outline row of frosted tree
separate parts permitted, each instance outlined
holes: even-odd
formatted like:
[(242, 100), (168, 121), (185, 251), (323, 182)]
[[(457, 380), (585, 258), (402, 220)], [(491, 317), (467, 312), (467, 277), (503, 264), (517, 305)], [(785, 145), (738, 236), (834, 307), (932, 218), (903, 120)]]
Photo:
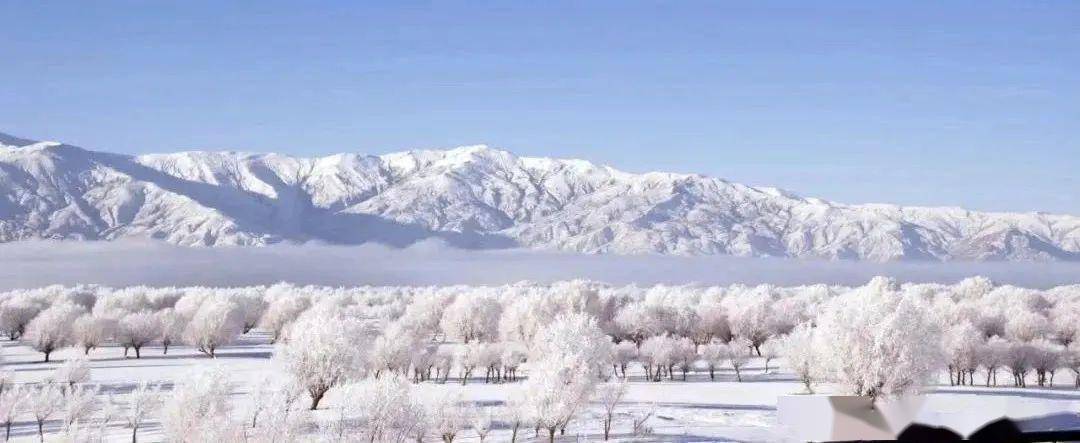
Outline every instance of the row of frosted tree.
[[(450, 441), (463, 428), (483, 429), (482, 423), (554, 436), (565, 429), (583, 409), (617, 403), (626, 389), (622, 380), (686, 380), (691, 376), (741, 381), (752, 357), (766, 365), (777, 360), (810, 390), (821, 384), (858, 395), (883, 396), (902, 394), (945, 379), (955, 385), (998, 385), (998, 374), (1009, 386), (1050, 386), (1061, 371), (1080, 381), (1080, 285), (1038, 290), (996, 285), (976, 277), (953, 284), (900, 284), (884, 277), (859, 287), (825, 286), (612, 286), (586, 281), (482, 287), (379, 287), (335, 288), (282, 285), (240, 288), (51, 287), (0, 294), (0, 331), (42, 353), (46, 362), (54, 350), (73, 345), (91, 359), (97, 346), (116, 345), (140, 359), (149, 347), (164, 353), (174, 344), (192, 346), (211, 358), (254, 328), (276, 343), (274, 355), (291, 382), (261, 397), (262, 413), (275, 419), (220, 423), (202, 428), (253, 434), (258, 426), (296, 426), (272, 432), (315, 432), (302, 410), (317, 408), (330, 393), (366, 399), (364, 408), (336, 405), (334, 418), (317, 424), (319, 435), (385, 441), (432, 438)], [(416, 383), (515, 383), (501, 410), (472, 411), (456, 397), (440, 398), (437, 406), (414, 398), (410, 385)], [(191, 433), (166, 412), (160, 417), (168, 434), (182, 440)], [(172, 403), (207, 401), (181, 387), (167, 395)], [(205, 404), (181, 406), (176, 411), (213, 411)], [(391, 410), (400, 416), (371, 418), (372, 410)], [(185, 424), (229, 414), (208, 413), (205, 417), (184, 417)], [(613, 410), (606, 406), (605, 433), (610, 429)], [(643, 432), (643, 421), (633, 420), (633, 432)], [(439, 410), (455, 417), (426, 417)], [(189, 389), (207, 389), (207, 382)]]

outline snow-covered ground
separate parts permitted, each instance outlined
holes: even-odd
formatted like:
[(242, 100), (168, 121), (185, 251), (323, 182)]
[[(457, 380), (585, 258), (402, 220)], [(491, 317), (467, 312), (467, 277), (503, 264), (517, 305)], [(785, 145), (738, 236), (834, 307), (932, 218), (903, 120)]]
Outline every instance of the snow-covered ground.
[[(777, 396), (801, 393), (802, 387), (780, 362), (772, 362), (770, 372), (764, 374), (761, 359), (754, 359), (743, 372), (743, 382), (736, 382), (730, 367), (719, 370), (716, 381), (710, 381), (707, 371), (692, 372), (686, 381), (679, 380), (656, 382), (644, 381), (640, 367), (631, 364), (629, 392), (619, 408), (613, 434), (628, 441), (632, 420), (650, 411), (654, 413), (647, 423), (655, 434), (634, 441), (787, 441), (791, 435), (777, 422)], [(173, 346), (165, 356), (159, 346), (144, 348), (141, 359), (124, 358), (122, 348), (110, 345), (91, 351), (91, 383), (101, 387), (101, 402), (108, 401), (108, 396), (129, 391), (140, 381), (162, 383), (168, 388), (203, 368), (218, 365), (228, 373), (233, 384), (233, 404), (236, 415), (249, 407), (251, 391), (269, 378), (285, 377), (271, 359), (274, 349), (265, 333), (254, 332), (244, 336), (235, 344), (220, 350), (216, 359), (211, 359), (188, 346)], [(941, 384), (928, 390), (920, 418), (933, 423), (954, 425), (961, 432), (970, 432), (982, 420), (1006, 414), (1015, 417), (1034, 416), (1063, 411), (1080, 412), (1080, 390), (1073, 389), (1073, 380), (1067, 371), (1059, 371), (1053, 388), (969, 387), (950, 387), (943, 375)], [(13, 372), (16, 383), (37, 382), (47, 378), (63, 361), (80, 353), (78, 349), (68, 348), (54, 354), (52, 363), (41, 363), (42, 354), (14, 342), (4, 342), (5, 367)], [(502, 404), (519, 383), (485, 384), (481, 375), (473, 377), (463, 389), (465, 399), (482, 407)], [(600, 409), (595, 403), (572, 422), (562, 441), (600, 440)], [(33, 441), (37, 439), (35, 426), (28, 416), (21, 416), (11, 431), (13, 440)], [(448, 383), (423, 382), (412, 387), (427, 396), (462, 388), (458, 379), (452, 377)], [(130, 429), (113, 420), (106, 435), (110, 441), (130, 441)], [(140, 441), (158, 441), (162, 438), (156, 416), (139, 434)], [(338, 397), (339, 391), (332, 391), (315, 417), (323, 417), (344, 400)], [(61, 441), (59, 419), (52, 419), (46, 428), (51, 440)], [(509, 439), (509, 430), (497, 427), (486, 441), (505, 441)], [(478, 441), (477, 436), (467, 429), (454, 441)], [(532, 439), (533, 432), (529, 429), (522, 432), (528, 441)], [(999, 381), (1008, 382), (1006, 374)]]

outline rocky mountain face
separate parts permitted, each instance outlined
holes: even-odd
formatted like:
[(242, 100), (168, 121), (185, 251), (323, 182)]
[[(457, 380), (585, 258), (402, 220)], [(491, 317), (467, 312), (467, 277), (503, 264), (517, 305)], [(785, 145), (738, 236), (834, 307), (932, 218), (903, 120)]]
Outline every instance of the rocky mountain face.
[(988, 213), (959, 209), (843, 204), (798, 196), (771, 188), (752, 187), (700, 175), (665, 173), (632, 174), (584, 161), (523, 157), (477, 145), (442, 151), (414, 151), (376, 156), (345, 154), (314, 158), (228, 152), (188, 152), (131, 156), (91, 151), (60, 143), (32, 141), (0, 134), (0, 242), (37, 238), (108, 240), (132, 237), (153, 238), (191, 246), (253, 245), (311, 241), (345, 244), (379, 242), (401, 247), (432, 236), (464, 248), (523, 247), (591, 253), (814, 257), (873, 260), (1080, 260), (1080, 217), (1034, 213)]

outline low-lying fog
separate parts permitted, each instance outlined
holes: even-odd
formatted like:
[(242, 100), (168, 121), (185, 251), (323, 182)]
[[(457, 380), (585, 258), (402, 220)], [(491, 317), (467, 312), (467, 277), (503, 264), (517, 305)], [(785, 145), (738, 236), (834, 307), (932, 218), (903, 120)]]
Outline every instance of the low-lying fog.
[(254, 285), (285, 281), (301, 284), (340, 285), (407, 285), (500, 284), (526, 280), (542, 282), (581, 278), (620, 284), (690, 283), (725, 284), (735, 283), (792, 285), (808, 283), (859, 284), (876, 275), (892, 276), (902, 281), (953, 282), (972, 275), (984, 275), (997, 282), (1039, 288), (1080, 282), (1080, 263), (955, 263), (921, 262), (876, 263), (840, 261), (713, 257), (691, 257), (591, 255), (523, 250), (478, 251), (454, 249), (437, 242), (423, 242), (402, 250), (378, 246), (278, 245), (259, 248), (190, 248), (149, 241), (85, 242), (28, 241), (0, 245), (0, 289), (35, 287), (51, 284), (95, 283), (116, 286), (140, 284), (153, 285)]

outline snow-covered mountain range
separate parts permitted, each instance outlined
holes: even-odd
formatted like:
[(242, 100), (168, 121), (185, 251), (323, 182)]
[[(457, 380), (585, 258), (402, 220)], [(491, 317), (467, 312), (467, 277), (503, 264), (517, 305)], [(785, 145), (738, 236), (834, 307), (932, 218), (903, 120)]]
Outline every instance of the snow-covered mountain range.
[(478, 145), (441, 151), (413, 151), (376, 156), (344, 154), (315, 158), (229, 152), (188, 152), (131, 156), (92, 151), (60, 143), (32, 141), (0, 134), (0, 241), (40, 238), (107, 240), (132, 237), (155, 238), (182, 245), (263, 245), (285, 241), (353, 244), (372, 241), (401, 246), (433, 236), (466, 248), (525, 247), (593, 253), (769, 256), (843, 258), (881, 261), (902, 259), (961, 260), (1080, 260), (1080, 217), (1037, 213), (987, 213), (954, 208), (905, 207), (877, 204), (849, 205), (802, 197), (771, 188), (752, 187), (700, 175), (665, 173), (631, 174), (585, 161), (522, 157)]

